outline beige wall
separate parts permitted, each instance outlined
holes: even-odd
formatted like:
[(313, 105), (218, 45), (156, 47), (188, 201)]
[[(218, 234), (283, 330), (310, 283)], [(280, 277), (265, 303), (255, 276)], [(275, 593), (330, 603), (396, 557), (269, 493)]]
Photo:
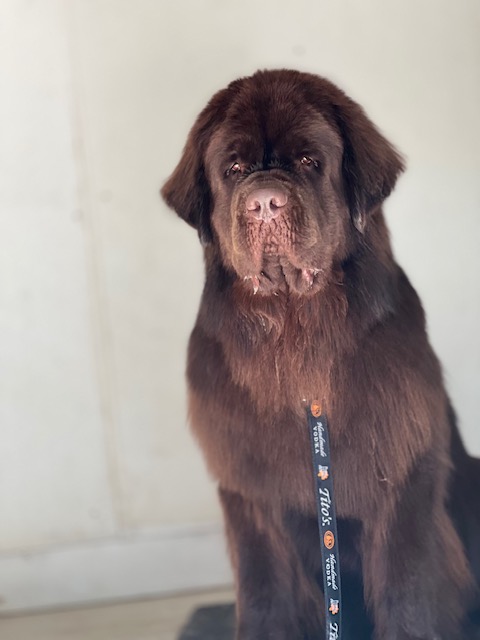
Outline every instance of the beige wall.
[[(480, 455), (477, 398), (480, 369), (480, 251), (480, 38), (480, 6), (476, 0), (405, 2), (379, 0), (224, 2), (217, 0), (2, 0), (0, 7), (0, 553), (0, 591), (6, 609), (175, 589), (228, 580), (228, 571), (219, 544), (221, 528), (215, 494), (186, 425), (183, 373), (186, 343), (201, 289), (201, 255), (195, 233), (162, 206), (157, 190), (175, 164), (192, 121), (211, 93), (233, 78), (261, 67), (294, 67), (329, 75), (366, 107), (371, 116), (406, 155), (409, 167), (387, 207), (397, 255), (423, 297), (435, 346), (445, 366), (446, 375), (470, 450)], [(201, 550), (206, 563), (192, 571), (187, 562), (191, 548)], [(129, 557), (119, 574), (111, 571)]]

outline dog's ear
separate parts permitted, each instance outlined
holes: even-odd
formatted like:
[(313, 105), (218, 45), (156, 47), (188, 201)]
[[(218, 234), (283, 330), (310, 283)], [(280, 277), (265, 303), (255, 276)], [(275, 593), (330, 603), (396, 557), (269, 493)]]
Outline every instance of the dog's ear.
[(360, 232), (364, 230), (368, 216), (392, 191), (399, 175), (404, 169), (403, 159), (393, 146), (384, 138), (373, 124), (359, 105), (344, 95), (342, 100), (335, 105), (335, 115), (344, 143), (343, 163), (342, 167), (346, 193), (353, 223)]
[(205, 174), (204, 163), (205, 150), (213, 132), (223, 119), (227, 98), (227, 90), (222, 90), (215, 95), (198, 117), (190, 132), (180, 160), (176, 168), (161, 189), (161, 194), (166, 202), (180, 217), (197, 230), (202, 244), (205, 245), (212, 241), (212, 231), (210, 221), (211, 205), (212, 207), (210, 188)]

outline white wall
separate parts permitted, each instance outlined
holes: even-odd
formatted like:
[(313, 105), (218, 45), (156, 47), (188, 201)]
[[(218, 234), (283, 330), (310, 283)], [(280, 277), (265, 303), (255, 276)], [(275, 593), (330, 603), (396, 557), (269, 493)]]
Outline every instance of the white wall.
[(219, 0), (135, 0), (1, 0), (0, 17), (0, 599), (4, 610), (155, 592), (228, 581), (229, 575), (221, 541), (219, 512), (214, 491), (186, 425), (183, 374), (186, 344), (201, 290), (201, 255), (195, 233), (162, 206), (157, 191), (176, 163), (191, 123), (210, 95), (232, 79), (261, 67), (294, 67), (327, 75), (365, 106), (373, 119), (407, 156), (409, 168), (386, 207), (398, 258), (421, 294), (428, 314), (431, 338), (445, 366), (447, 379), (470, 451), (480, 454), (476, 399), (480, 370), (480, 251), (480, 118), (480, 5), (474, 0), (387, 1), (383, 0), (277, 1), (226, 3)]

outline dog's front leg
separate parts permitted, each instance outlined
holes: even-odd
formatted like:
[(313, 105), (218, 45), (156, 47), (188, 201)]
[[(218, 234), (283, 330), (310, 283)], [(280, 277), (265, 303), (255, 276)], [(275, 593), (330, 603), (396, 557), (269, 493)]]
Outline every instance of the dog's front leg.
[(237, 595), (236, 609), (237, 623), (236, 640), (302, 640), (305, 636), (297, 607), (298, 599), (298, 570), (288, 540), (281, 526), (281, 518), (276, 519), (268, 506), (254, 503), (233, 492), (220, 489), (220, 496), (225, 518), (227, 535), (235, 576)]
[(462, 621), (468, 602), (471, 579), (461, 542), (444, 507), (443, 500), (436, 493), (435, 479), (422, 477), (419, 482), (408, 484), (389, 515), (377, 513), (376, 519), (364, 521), (362, 540), (362, 559), (366, 602), (373, 615), (375, 627), (375, 640), (467, 640), (462, 633)]

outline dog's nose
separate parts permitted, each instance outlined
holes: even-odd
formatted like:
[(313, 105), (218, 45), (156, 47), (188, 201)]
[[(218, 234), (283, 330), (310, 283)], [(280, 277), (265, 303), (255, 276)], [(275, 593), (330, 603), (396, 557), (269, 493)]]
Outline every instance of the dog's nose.
[(276, 217), (281, 213), (281, 209), (287, 204), (288, 196), (286, 192), (278, 188), (261, 188), (251, 192), (247, 198), (246, 203), (247, 213), (259, 220), (268, 222)]

